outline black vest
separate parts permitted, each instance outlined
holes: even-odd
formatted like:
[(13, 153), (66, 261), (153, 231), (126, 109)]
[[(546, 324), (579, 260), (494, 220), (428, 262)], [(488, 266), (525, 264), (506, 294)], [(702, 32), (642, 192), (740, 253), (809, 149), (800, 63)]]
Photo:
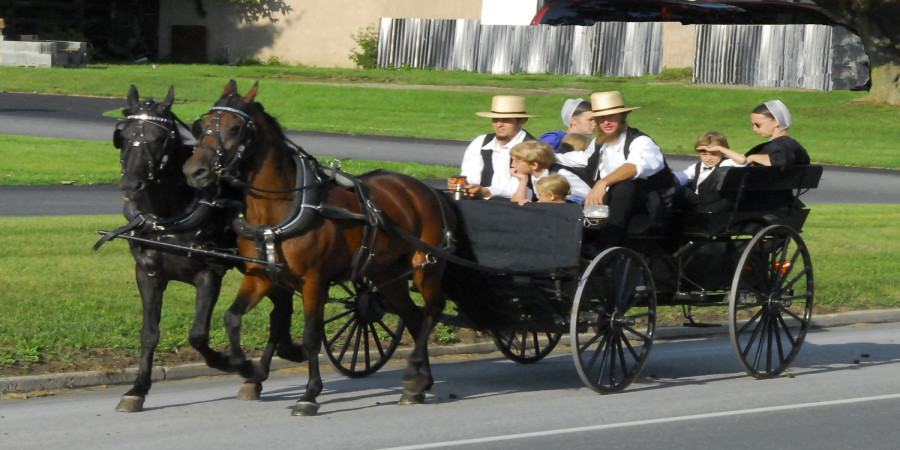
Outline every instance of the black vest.
[[(483, 161), (483, 167), (481, 175), (480, 186), (487, 187), (491, 186), (491, 182), (494, 171), (491, 155), (492, 156), (493, 149), (485, 149), (481, 148), (481, 154)], [(486, 134), (481, 146), (483, 147), (496, 137), (495, 133)], [(537, 139), (531, 135), (525, 130), (526, 135), (522, 142)]]
[[(591, 187), (599, 180), (598, 174), (600, 159), (600, 149), (595, 140), (595, 151), (589, 158), (585, 167), (581, 168), (564, 167), (577, 175)], [(672, 173), (664, 157), (663, 159), (664, 164), (661, 170), (647, 178), (648, 183), (655, 188), (662, 189), (669, 188), (674, 185)], [(624, 145), (624, 155), (627, 160), (630, 153), (630, 146), (634, 139), (638, 137), (647, 135), (636, 128), (628, 127), (626, 130), (626, 135)]]

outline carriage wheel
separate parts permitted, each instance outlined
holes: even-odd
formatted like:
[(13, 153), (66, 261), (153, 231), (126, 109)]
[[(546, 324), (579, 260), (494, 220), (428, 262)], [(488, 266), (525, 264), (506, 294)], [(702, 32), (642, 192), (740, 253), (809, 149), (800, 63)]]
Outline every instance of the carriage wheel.
[(346, 283), (336, 283), (331, 286), (325, 313), (325, 337), (323, 341), (325, 352), (335, 369), (346, 376), (354, 378), (367, 376), (379, 370), (391, 357), (401, 341), (403, 330), (403, 323), (396, 315), (387, 312), (382, 295), (371, 282), (365, 282), (357, 286)]
[[(563, 332), (523, 330), (492, 330), (491, 335), (496, 346), (501, 353), (512, 361), (523, 364), (535, 363), (547, 356), (555, 347), (561, 338)], [(526, 321), (530, 318), (525, 316), (522, 320)]]
[(572, 308), (570, 330), (573, 356), (578, 373), (584, 383), (601, 394), (615, 393), (624, 389), (634, 381), (647, 361), (655, 329), (656, 311), (656, 295), (650, 270), (639, 254), (627, 248), (615, 247), (604, 251), (594, 259), (582, 275)]
[(730, 337), (732, 345), (745, 371), (755, 378), (767, 378), (777, 376), (785, 370), (797, 355), (809, 328), (814, 298), (813, 269), (807, 247), (797, 232), (786, 226), (775, 225), (762, 229), (749, 241), (738, 263), (729, 297)]

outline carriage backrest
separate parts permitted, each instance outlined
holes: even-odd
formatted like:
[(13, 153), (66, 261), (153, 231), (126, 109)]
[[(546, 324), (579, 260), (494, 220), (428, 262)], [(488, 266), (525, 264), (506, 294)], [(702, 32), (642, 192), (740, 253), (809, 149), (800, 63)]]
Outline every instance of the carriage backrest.
[(746, 167), (730, 168), (724, 178), (720, 190), (722, 192), (780, 191), (803, 190), (817, 188), (823, 171), (822, 166), (814, 165), (795, 166), (785, 170), (773, 167)]
[(737, 167), (727, 169), (718, 190), (730, 206), (720, 212), (687, 212), (679, 215), (680, 231), (688, 235), (720, 235), (753, 234), (764, 226), (775, 224), (787, 225), (799, 232), (810, 212), (799, 199), (800, 195), (808, 189), (817, 188), (823, 172), (822, 166), (814, 165), (802, 165), (783, 170), (773, 167)]

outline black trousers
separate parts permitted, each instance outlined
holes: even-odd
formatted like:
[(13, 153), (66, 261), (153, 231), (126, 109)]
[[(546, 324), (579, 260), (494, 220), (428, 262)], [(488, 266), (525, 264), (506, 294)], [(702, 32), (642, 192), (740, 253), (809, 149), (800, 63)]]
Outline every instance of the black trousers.
[(620, 245), (626, 236), (626, 230), (631, 219), (635, 214), (648, 213), (656, 209), (662, 208), (660, 197), (645, 180), (632, 180), (623, 181), (609, 187), (604, 199), (604, 204), (609, 205), (609, 216), (603, 220), (602, 225), (595, 229), (586, 231), (584, 239), (588, 254), (597, 253), (604, 248)]

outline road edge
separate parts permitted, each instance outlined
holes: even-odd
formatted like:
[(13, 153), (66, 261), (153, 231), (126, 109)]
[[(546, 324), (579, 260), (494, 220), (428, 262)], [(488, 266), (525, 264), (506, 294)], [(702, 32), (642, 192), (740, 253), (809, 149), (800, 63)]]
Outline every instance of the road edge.
[[(122, 370), (105, 372), (99, 371), (74, 372), (0, 378), (0, 394), (24, 394), (37, 391), (62, 390), (114, 385), (125, 385), (133, 383), (137, 375), (137, 368), (127, 368)], [(812, 322), (812, 328), (827, 328), (856, 325), (895, 322), (900, 322), (900, 309), (884, 309), (847, 312), (814, 316)], [(152, 382), (170, 381), (212, 376), (237, 375), (208, 367), (202, 363), (196, 363), (168, 367), (164, 366), (153, 367)], [(728, 325), (723, 323), (717, 326), (699, 328), (695, 327), (665, 327), (657, 329), (655, 339), (663, 340), (684, 339), (724, 335), (728, 334)], [(492, 342), (439, 346), (430, 346), (429, 351), (430, 356), (438, 356), (491, 353), (497, 350)], [(274, 357), (271, 370), (278, 370), (296, 367), (297, 363)], [(410, 349), (400, 349), (394, 354), (393, 359), (406, 358)], [(324, 355), (319, 355), (320, 362), (325, 365), (329, 364)]]

